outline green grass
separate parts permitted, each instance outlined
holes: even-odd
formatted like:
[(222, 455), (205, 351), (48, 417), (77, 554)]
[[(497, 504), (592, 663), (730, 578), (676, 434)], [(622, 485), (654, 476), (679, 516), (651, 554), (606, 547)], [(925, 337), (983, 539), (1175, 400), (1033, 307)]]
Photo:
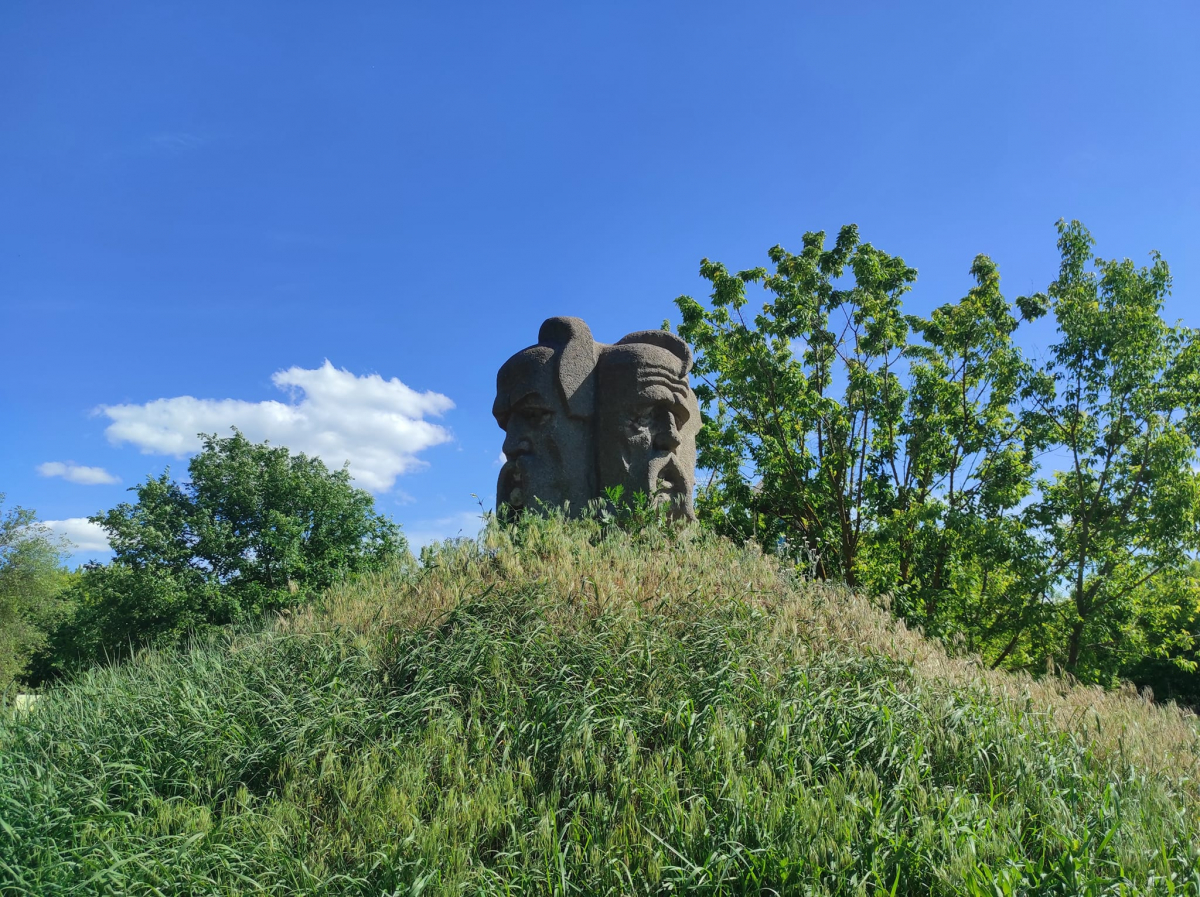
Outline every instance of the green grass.
[(1193, 716), (1124, 695), (988, 673), (890, 622), (885, 613), (843, 590), (800, 581), (751, 550), (700, 537), (631, 536), (550, 520), (490, 530), (478, 541), (446, 546), (426, 569), (401, 569), (339, 589), (318, 610), (178, 653), (149, 653), (120, 668), (95, 671), (0, 722), (0, 894), (625, 894), (1200, 894), (1200, 736)]

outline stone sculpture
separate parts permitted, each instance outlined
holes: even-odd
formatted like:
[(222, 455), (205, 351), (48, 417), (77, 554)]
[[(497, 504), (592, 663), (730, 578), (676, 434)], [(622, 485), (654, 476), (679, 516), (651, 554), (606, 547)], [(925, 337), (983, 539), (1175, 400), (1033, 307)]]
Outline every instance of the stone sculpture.
[(668, 505), (671, 516), (692, 519), (696, 436), (701, 423), (697, 399), (688, 382), (692, 356), (686, 342), (665, 330), (631, 333), (611, 346), (595, 342), (587, 325), (579, 318), (555, 317), (543, 322), (537, 344), (515, 354), (499, 369), (493, 414), (506, 435), (503, 446), (505, 460), (497, 484), (497, 504), (514, 510), (567, 507), (568, 513), (579, 514), (591, 500), (604, 496), (608, 487), (619, 486), (626, 501), (639, 492)]
[(502, 450), (506, 459), (499, 476), (497, 491), (497, 508), (504, 504), (515, 510), (537, 506), (537, 501), (556, 508), (566, 503), (576, 512), (596, 495), (594, 448), (594, 382), (597, 346), (587, 325), (580, 319), (559, 317), (546, 320), (540, 329), (538, 343), (513, 355), (499, 370), (493, 414), (506, 435)]

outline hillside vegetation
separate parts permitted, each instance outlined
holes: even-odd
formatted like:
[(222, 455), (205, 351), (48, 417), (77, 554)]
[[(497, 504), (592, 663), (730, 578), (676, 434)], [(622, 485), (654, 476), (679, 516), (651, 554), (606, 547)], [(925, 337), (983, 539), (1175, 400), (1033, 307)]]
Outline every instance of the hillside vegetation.
[(586, 523), (534, 519), (445, 546), (415, 563), (362, 577), (263, 630), (211, 638), (184, 652), (152, 652), (53, 689), (32, 708), (0, 719), (0, 894), (600, 894), (651, 893), (910, 894), (1200, 894), (1200, 733), (1194, 716), (1136, 695), (988, 671), (893, 622), (887, 612), (845, 589), (800, 579), (769, 557), (717, 537), (651, 531), (633, 535)]

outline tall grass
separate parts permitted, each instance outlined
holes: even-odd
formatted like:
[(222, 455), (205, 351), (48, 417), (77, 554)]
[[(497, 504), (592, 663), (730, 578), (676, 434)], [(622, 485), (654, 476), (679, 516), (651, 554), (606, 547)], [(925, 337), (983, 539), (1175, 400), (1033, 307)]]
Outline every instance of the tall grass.
[(804, 894), (1200, 894), (1200, 737), (1193, 716), (1137, 697), (987, 672), (890, 622), (885, 612), (842, 590), (800, 580), (752, 550), (702, 536), (606, 533), (599, 525), (534, 519), (441, 548), (424, 568), (403, 567), (341, 588), (316, 607), (261, 631), (198, 644), (186, 653), (149, 653), (120, 668), (95, 671), (0, 722), (0, 894), (491, 894), (757, 893)]

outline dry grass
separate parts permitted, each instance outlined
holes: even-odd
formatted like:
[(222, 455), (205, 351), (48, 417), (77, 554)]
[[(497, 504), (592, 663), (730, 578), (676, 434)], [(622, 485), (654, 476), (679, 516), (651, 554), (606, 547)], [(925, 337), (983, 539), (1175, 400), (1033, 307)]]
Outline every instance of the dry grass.
[(1117, 691), (1078, 684), (1066, 676), (1034, 677), (987, 669), (974, 657), (952, 657), (941, 643), (910, 629), (867, 598), (844, 587), (802, 579), (753, 545), (742, 546), (694, 531), (673, 534), (651, 531), (636, 535), (603, 529), (595, 522), (568, 524), (552, 520), (520, 528), (491, 525), (480, 539), (448, 543), (436, 555), (435, 564), (417, 576), (411, 568), (379, 574), (333, 591), (321, 606), (307, 609), (283, 625), (295, 631), (315, 631), (338, 625), (366, 635), (381, 628), (417, 629), (431, 626), (465, 600), (474, 600), (498, 588), (510, 592), (534, 589), (566, 599), (555, 605), (555, 624), (570, 631), (603, 613), (636, 614), (649, 609), (668, 616), (687, 616), (698, 602), (744, 602), (763, 611), (773, 622), (771, 637), (788, 646), (795, 658), (848, 651), (905, 663), (921, 678), (951, 686), (981, 689), (1022, 712), (1047, 715), (1058, 729), (1082, 740), (1100, 758), (1188, 782), (1200, 795), (1200, 721), (1192, 711), (1147, 700), (1131, 687)]

